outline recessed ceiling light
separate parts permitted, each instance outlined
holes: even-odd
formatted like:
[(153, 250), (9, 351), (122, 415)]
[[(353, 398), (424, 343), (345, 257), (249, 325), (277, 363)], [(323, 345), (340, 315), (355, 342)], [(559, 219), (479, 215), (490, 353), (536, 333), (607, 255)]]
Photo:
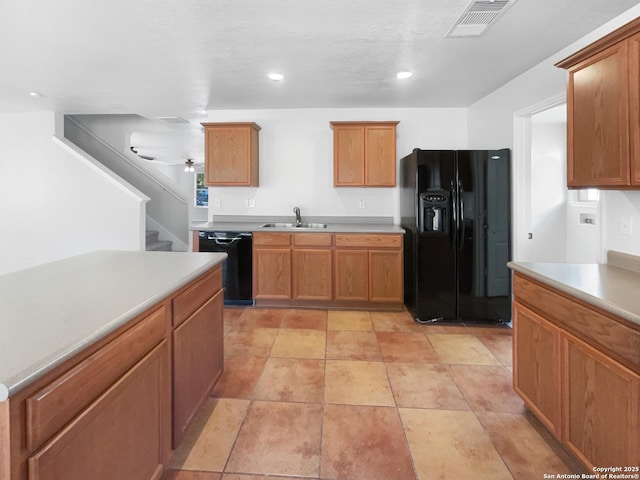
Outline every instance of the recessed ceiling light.
[(268, 78), (275, 81), (281, 81), (284, 79), (284, 75), (279, 73), (270, 73), (269, 75), (268, 73)]
[(33, 91), (29, 92), (29, 95), (33, 97), (41, 97), (43, 96), (42, 93), (36, 91)]
[(412, 76), (412, 72), (406, 71), (401, 71), (396, 74), (398, 79), (406, 79)]

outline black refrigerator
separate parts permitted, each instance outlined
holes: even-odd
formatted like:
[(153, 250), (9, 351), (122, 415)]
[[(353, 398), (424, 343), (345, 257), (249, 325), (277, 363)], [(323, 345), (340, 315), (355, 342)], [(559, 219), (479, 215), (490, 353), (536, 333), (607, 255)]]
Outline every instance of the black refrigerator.
[(414, 149), (412, 153), (401, 159), (401, 180), (400, 199), (401, 225), (406, 230), (404, 250), (405, 304), (418, 323), (445, 321), (487, 323), (508, 323), (511, 319), (511, 277), (506, 263), (511, 259), (510, 154), (509, 149), (493, 150), (428, 150)]

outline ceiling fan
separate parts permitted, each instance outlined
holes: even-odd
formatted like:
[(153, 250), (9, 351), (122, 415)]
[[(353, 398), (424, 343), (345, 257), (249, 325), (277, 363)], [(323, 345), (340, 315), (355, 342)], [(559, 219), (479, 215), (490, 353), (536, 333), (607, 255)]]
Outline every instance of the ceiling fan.
[(143, 155), (138, 152), (137, 147), (131, 146), (130, 148), (131, 152), (135, 154), (139, 157), (147, 161), (152, 162), (158, 164), (162, 164), (166, 165), (170, 167), (184, 167), (184, 171), (190, 173), (196, 172), (194, 167), (195, 163), (191, 158), (187, 158), (184, 162), (181, 161), (177, 163), (159, 160), (155, 157), (146, 155)]

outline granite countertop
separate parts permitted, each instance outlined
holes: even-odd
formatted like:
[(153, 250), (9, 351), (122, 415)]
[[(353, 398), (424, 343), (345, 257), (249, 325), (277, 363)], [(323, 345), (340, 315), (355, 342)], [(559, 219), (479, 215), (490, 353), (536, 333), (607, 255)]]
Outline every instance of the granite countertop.
[(295, 223), (295, 217), (291, 216), (286, 217), (276, 216), (217, 216), (210, 222), (194, 222), (189, 229), (193, 231), (224, 231), (247, 232), (276, 232), (307, 233), (311, 232), (322, 233), (390, 233), (403, 234), (405, 230), (398, 225), (394, 225), (392, 219), (388, 217), (311, 217), (303, 216), (302, 221), (306, 223), (322, 223), (327, 224), (327, 228), (301, 229), (286, 227), (262, 227), (268, 223)]
[(228, 256), (224, 253), (139, 252), (128, 251), (99, 251), (69, 258), (0, 276), (0, 391), (0, 402), (5, 400), (26, 385), (122, 325), (221, 262)]
[(508, 266), (515, 271), (521, 273), (590, 304), (612, 313), (633, 323), (640, 326), (640, 267), (640, 258), (618, 252), (609, 251), (607, 264), (547, 263), (509, 262)]

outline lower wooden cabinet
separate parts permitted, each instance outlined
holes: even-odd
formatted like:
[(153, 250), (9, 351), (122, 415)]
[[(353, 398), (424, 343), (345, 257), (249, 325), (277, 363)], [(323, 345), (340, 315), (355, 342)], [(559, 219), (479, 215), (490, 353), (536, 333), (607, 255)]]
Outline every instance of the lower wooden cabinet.
[(373, 302), (403, 302), (404, 295), (403, 282), (403, 258), (402, 251), (371, 250), (369, 253), (369, 300)]
[(566, 334), (563, 339), (563, 385), (565, 402), (564, 415), (564, 438), (567, 448), (592, 471), (593, 467), (604, 466), (636, 466), (640, 464), (639, 447), (639, 397), (640, 377), (575, 337)]
[(160, 478), (163, 467), (163, 432), (169, 428), (165, 420), (169, 419), (168, 385), (170, 377), (168, 366), (169, 351), (168, 342), (164, 341), (132, 368), (118, 381), (60, 432), (28, 459), (29, 480), (88, 480), (136, 479), (147, 480)]
[(295, 249), (293, 252), (293, 299), (300, 300), (313, 300), (328, 301), (332, 299), (332, 251), (328, 249), (321, 250), (317, 249)]
[(253, 295), (255, 299), (287, 300), (291, 299), (291, 239), (289, 233), (253, 233)]
[(253, 237), (253, 292), (258, 305), (264, 300), (287, 305), (298, 303), (306, 305), (325, 306), (337, 305), (388, 308), (401, 308), (404, 301), (402, 234), (356, 234), (256, 232)]
[(513, 372), (514, 389), (524, 400), (528, 408), (534, 411), (542, 422), (556, 437), (560, 437), (560, 420), (561, 398), (560, 373), (560, 333), (558, 328), (521, 304), (514, 302), (513, 307), (513, 322), (514, 326), (513, 345), (514, 355), (517, 359)]
[(335, 300), (358, 301), (367, 301), (369, 297), (369, 254), (367, 250), (336, 250), (334, 254), (335, 256), (335, 271), (334, 275), (335, 285)]
[(176, 448), (191, 420), (197, 411), (209, 395), (215, 383), (222, 373), (223, 369), (223, 294), (221, 290), (177, 328), (173, 331), (173, 447)]
[(640, 414), (640, 372), (639, 351), (620, 356), (625, 363), (634, 356), (628, 367), (611, 357), (609, 340), (622, 335), (630, 341), (637, 339), (640, 333), (616, 317), (591, 308), (578, 300), (528, 279), (519, 273), (514, 276), (514, 389), (524, 400), (529, 409), (591, 473), (594, 467), (613, 466), (637, 466), (640, 462), (639, 418)]

